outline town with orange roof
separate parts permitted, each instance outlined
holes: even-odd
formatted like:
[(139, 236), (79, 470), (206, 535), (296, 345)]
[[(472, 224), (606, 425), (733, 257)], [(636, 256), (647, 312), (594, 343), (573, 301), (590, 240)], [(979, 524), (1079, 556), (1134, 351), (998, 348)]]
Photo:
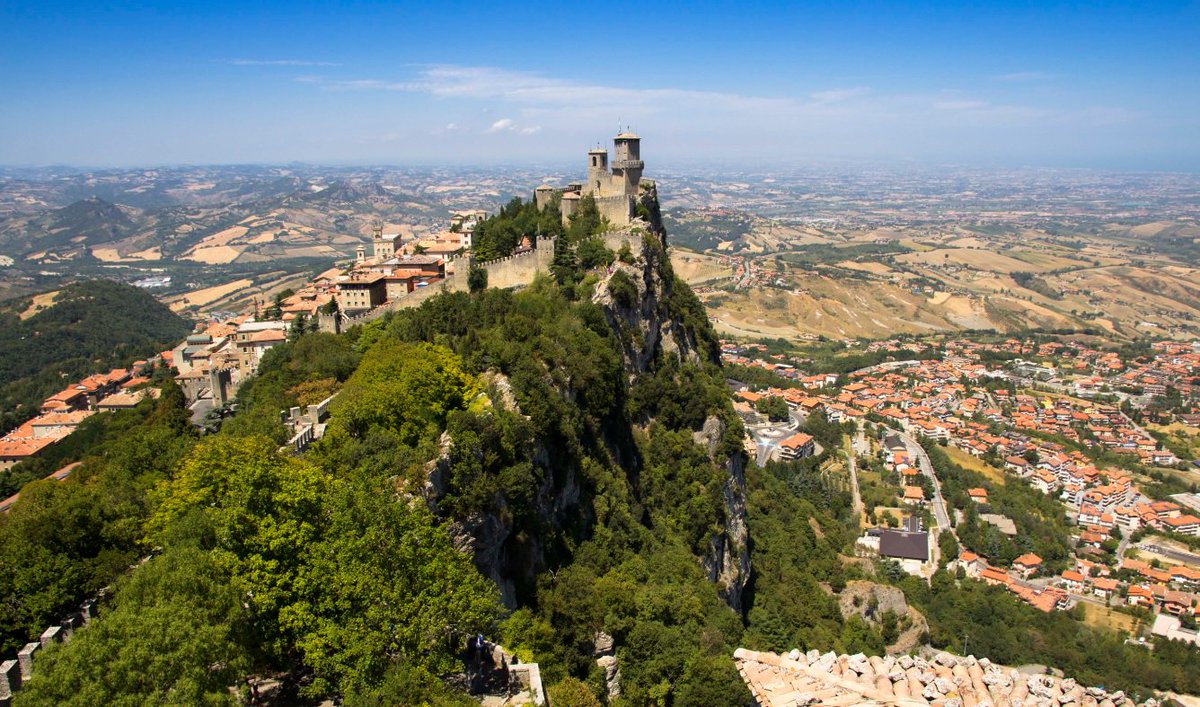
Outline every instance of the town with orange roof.
[[(869, 436), (893, 476), (893, 503), (922, 520), (912, 529), (958, 532), (930, 522), (931, 490), (909, 446), (883, 443), (889, 429), (943, 448), (959, 464), (986, 471), (993, 484), (963, 489), (963, 498), (978, 509), (978, 517), (1022, 545), (1016, 525), (992, 506), (996, 489), (1019, 483), (1058, 503), (1072, 531), (1067, 556), (1048, 562), (1031, 551), (1016, 557), (988, 557), (989, 547), (964, 547), (953, 564), (970, 577), (1001, 586), (1041, 611), (1065, 610), (1081, 602), (1145, 608), (1154, 614), (1157, 634), (1200, 644), (1192, 627), (1200, 604), (1200, 499), (1186, 483), (1164, 484), (1168, 476), (1200, 478), (1190, 452), (1168, 446), (1160, 430), (1167, 423), (1200, 432), (1200, 343), (1158, 342), (1130, 355), (1059, 342), (1012, 338), (990, 342), (948, 339), (872, 341), (864, 348), (881, 362), (847, 372), (822, 373), (805, 354), (782, 352), (758, 343), (722, 341), (722, 359), (734, 372), (742, 368), (766, 371), (775, 384), (741, 387), (736, 396), (750, 403), (777, 396), (793, 410), (793, 428), (815, 412), (836, 423), (851, 423), (877, 432)], [(741, 408), (760, 460), (797, 458), (766, 435), (767, 427), (750, 406)], [(879, 534), (906, 532), (876, 528), (862, 545), (879, 554)], [(910, 565), (927, 577), (932, 557)], [(963, 509), (955, 508), (952, 524), (963, 521)]]

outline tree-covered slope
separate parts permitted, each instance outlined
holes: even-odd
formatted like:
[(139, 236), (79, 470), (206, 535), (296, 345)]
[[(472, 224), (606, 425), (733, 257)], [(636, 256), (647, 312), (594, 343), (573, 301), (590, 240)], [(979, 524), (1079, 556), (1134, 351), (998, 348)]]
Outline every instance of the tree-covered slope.
[[(639, 247), (608, 254), (592, 235), (566, 229), (552, 272), (523, 290), (444, 294), (340, 335), (308, 334), (271, 350), (239, 397), (239, 412), (214, 436), (198, 440), (180, 418), (178, 389), (145, 404), (65, 482), (37, 482), (8, 516), (0, 516), (0, 562), (7, 569), (4, 639), (17, 647), (88, 589), (119, 577), (114, 605), (68, 643), (47, 650), (34, 679), (15, 704), (227, 703), (234, 685), (246, 700), (257, 675), (280, 679), (279, 704), (466, 704), (465, 638), (480, 633), (540, 666), (543, 681), (566, 704), (632, 706), (750, 705), (750, 696), (730, 659), (734, 648), (881, 653), (891, 640), (887, 621), (844, 616), (836, 595), (849, 581), (874, 574), (900, 585), (929, 616), (930, 641), (950, 646), (967, 623), (986, 626), (996, 659), (1058, 663), (1065, 645), (1080, 653), (1070, 664), (1088, 679), (1132, 689), (1192, 687), (1200, 671), (1190, 652), (1173, 648), (1164, 657), (1096, 635), (1067, 615), (1045, 618), (1012, 600), (940, 572), (931, 589), (895, 573), (892, 566), (847, 558), (860, 527), (836, 461), (847, 428), (815, 414), (804, 426), (826, 450), (815, 458), (748, 467), (712, 330), (695, 296), (672, 274), (661, 233), (636, 233)], [(302, 455), (282, 454), (279, 410), (339, 391), (323, 438)], [(611, 643), (620, 681), (597, 661), (598, 644)], [(153, 551), (156, 555), (131, 573), (124, 571), (132, 557)], [(1126, 675), (1119, 662), (1127, 658), (1151, 669)], [(599, 267), (583, 264), (580, 249), (594, 249)]]
[(22, 320), (20, 316), (31, 304), (28, 298), (0, 305), (0, 431), (9, 429), (34, 414), (43, 399), (80, 378), (149, 356), (180, 339), (190, 331), (190, 324), (141, 289), (111, 281), (95, 280), (68, 285), (56, 294), (51, 305)]

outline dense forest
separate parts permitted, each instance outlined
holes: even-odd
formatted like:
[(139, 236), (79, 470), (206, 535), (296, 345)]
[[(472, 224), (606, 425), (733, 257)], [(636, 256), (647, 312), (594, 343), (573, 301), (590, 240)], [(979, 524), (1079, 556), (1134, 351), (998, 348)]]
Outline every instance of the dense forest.
[(93, 280), (67, 285), (53, 298), (53, 305), (22, 318), (32, 303), (29, 297), (0, 304), (0, 432), (6, 431), (35, 415), (42, 401), (68, 384), (94, 373), (125, 365), (140, 358), (147, 358), (190, 333), (190, 323), (175, 314), (142, 289), (110, 281)]
[[(256, 377), (238, 392), (238, 413), (215, 434), (201, 438), (188, 424), (180, 392), (169, 377), (157, 381), (164, 395), (113, 417), (107, 429), (72, 452), (84, 462), (68, 480), (32, 482), (10, 514), (0, 515), (0, 629), (7, 655), (98, 588), (114, 583), (113, 600), (73, 641), (46, 649), (34, 680), (13, 700), (16, 705), (143, 703), (222, 704), (253, 698), (259, 676), (281, 681), (278, 701), (296, 703), (471, 705), (457, 686), (467, 637), (479, 632), (541, 666), (542, 679), (563, 705), (750, 705), (750, 697), (729, 658), (736, 647), (880, 653), (889, 639), (882, 627), (840, 612), (836, 595), (851, 578), (895, 582), (930, 620), (930, 642), (958, 649), (962, 632), (971, 633), (971, 651), (1005, 663), (1044, 662), (1092, 682), (1133, 689), (1196, 689), (1200, 674), (1195, 652), (1171, 646), (1153, 654), (1090, 630), (1068, 615), (1043, 616), (1003, 594), (941, 572), (930, 588), (885, 566), (845, 561), (860, 528), (844, 483), (826, 471), (847, 429), (815, 414), (804, 426), (826, 450), (818, 457), (757, 468), (743, 456), (741, 423), (733, 413), (715, 336), (695, 295), (672, 272), (660, 234), (648, 233), (637, 253), (588, 253), (594, 234), (608, 225), (583, 204), (556, 253), (554, 271), (523, 289), (444, 294), (342, 334), (307, 333), (266, 353)], [(325, 436), (302, 455), (282, 454), (279, 410), (338, 391)], [(611, 635), (621, 674), (621, 696), (612, 700), (594, 648), (599, 634)]]

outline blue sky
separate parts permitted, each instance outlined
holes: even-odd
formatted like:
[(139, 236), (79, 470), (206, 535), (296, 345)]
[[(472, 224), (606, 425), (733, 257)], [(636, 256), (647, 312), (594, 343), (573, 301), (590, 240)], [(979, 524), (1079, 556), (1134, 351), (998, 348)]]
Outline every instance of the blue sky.
[(1200, 3), (670, 3), (616, 3), (609, 12), (580, 3), (409, 3), (341, 2), (70, 3), (0, 1), (0, 164), (136, 165), (307, 161), (374, 164), (563, 161), (628, 124), (644, 136), (646, 158), (679, 164), (691, 159), (738, 163), (831, 161), (908, 161), (986, 166), (1042, 166), (1196, 170), (1200, 164)]

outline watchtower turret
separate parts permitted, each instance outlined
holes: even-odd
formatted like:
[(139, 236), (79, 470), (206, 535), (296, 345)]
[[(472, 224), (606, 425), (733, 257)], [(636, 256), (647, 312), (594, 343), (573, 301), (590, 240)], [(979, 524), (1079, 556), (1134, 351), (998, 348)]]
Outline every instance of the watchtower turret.
[(624, 195), (634, 197), (638, 196), (644, 164), (640, 157), (640, 137), (630, 132), (624, 132), (614, 137), (615, 153), (615, 159), (612, 165), (612, 172), (614, 179), (620, 186)]

